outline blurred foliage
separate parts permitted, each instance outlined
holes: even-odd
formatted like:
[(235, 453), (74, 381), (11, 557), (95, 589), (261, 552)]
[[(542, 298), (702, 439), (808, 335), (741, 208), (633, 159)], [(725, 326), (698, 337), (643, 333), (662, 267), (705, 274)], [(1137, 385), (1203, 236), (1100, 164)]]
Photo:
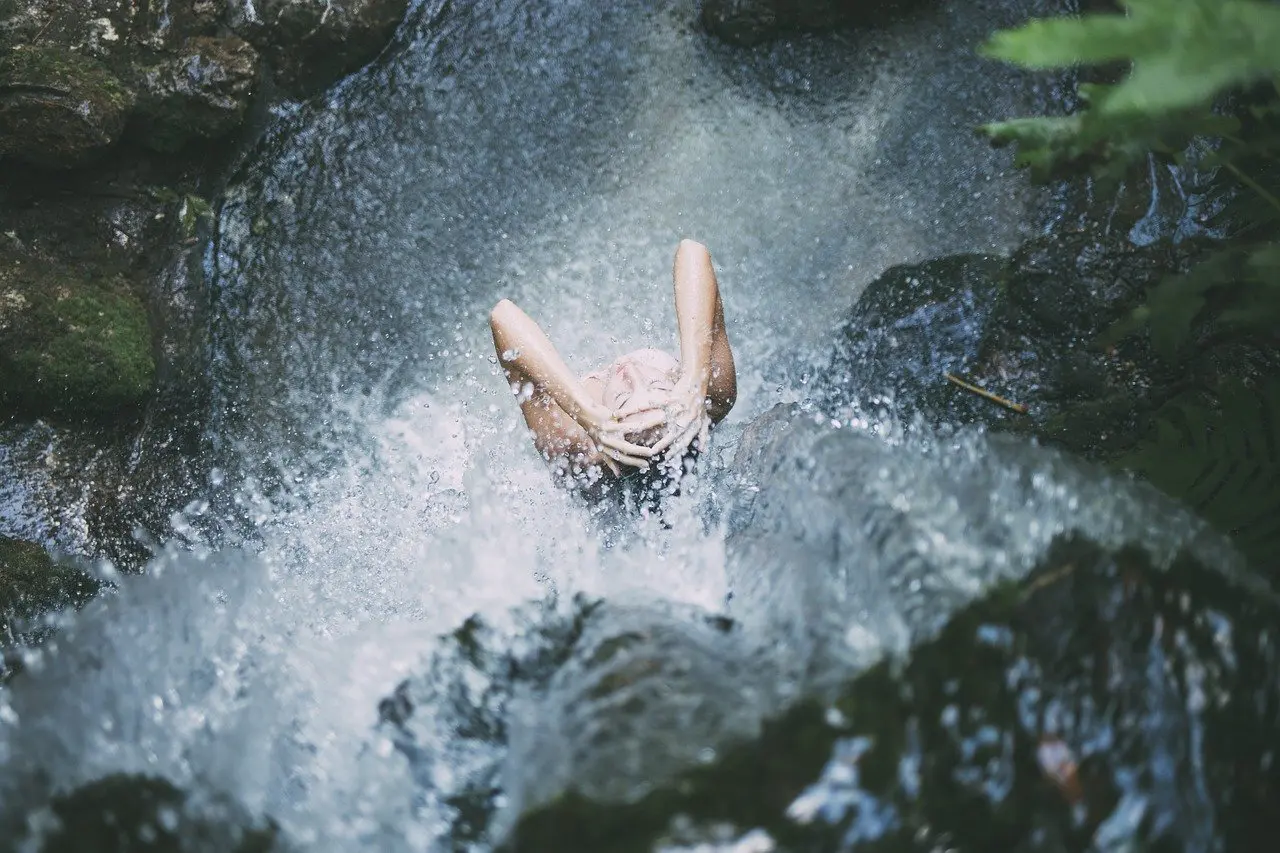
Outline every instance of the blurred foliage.
[(1252, 389), (1237, 381), (1211, 393), (1190, 394), (1169, 401), (1156, 414), (1156, 430), (1117, 463), (1140, 473), (1164, 491), (1178, 496), (1218, 529), (1232, 536), (1238, 547), (1256, 565), (1265, 565), (1280, 549), (1280, 445), (1276, 441), (1280, 420), (1280, 380), (1272, 380), (1260, 389)]
[(1231, 245), (1185, 274), (1169, 277), (1153, 290), (1149, 301), (1107, 335), (1107, 343), (1149, 326), (1157, 350), (1172, 361), (1190, 339), (1198, 321), (1270, 334), (1280, 316), (1280, 143), (1280, 5), (1259, 0), (1125, 0), (1126, 14), (1101, 14), (1033, 21), (1018, 29), (996, 33), (981, 49), (985, 55), (1031, 68), (1049, 69), (1128, 61), (1129, 71), (1114, 85), (1081, 84), (1081, 108), (1070, 116), (1019, 118), (981, 128), (997, 145), (1015, 144), (1018, 164), (1028, 168), (1037, 180), (1046, 181), (1084, 170), (1105, 183), (1117, 183), (1154, 155), (1181, 162), (1192, 139), (1206, 140), (1214, 150), (1198, 165), (1219, 170), (1221, 191), (1235, 196), (1213, 223), (1234, 236)]
[[(1084, 172), (1104, 186), (1115, 186), (1155, 158), (1186, 165), (1210, 171), (1217, 212), (1208, 224), (1227, 239), (1190, 269), (1164, 278), (1148, 292), (1145, 302), (1109, 329), (1099, 341), (1106, 347), (1147, 329), (1154, 352), (1175, 367), (1185, 363), (1194, 352), (1226, 336), (1247, 337), (1274, 348), (1280, 323), (1280, 4), (1261, 0), (1121, 0), (1122, 11), (1033, 21), (1017, 29), (998, 32), (980, 49), (984, 55), (1034, 69), (1093, 68), (1089, 76), (1115, 75), (1110, 85), (1080, 83), (1080, 108), (1069, 116), (1016, 118), (981, 128), (996, 145), (1016, 145), (1016, 162), (1042, 182)], [(1253, 561), (1270, 562), (1280, 551), (1280, 459), (1280, 383), (1259, 381), (1175, 398), (1155, 414), (1153, 432), (1119, 462), (1192, 505), (1220, 529), (1231, 534)]]

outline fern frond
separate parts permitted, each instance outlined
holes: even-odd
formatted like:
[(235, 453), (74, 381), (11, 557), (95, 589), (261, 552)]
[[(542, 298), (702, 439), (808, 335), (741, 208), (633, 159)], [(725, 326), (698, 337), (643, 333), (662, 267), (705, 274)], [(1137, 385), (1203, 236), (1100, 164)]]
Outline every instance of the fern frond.
[(1139, 474), (1170, 495), (1181, 500), (1222, 533), (1230, 535), (1243, 553), (1259, 567), (1280, 566), (1280, 381), (1274, 380), (1259, 388), (1249, 388), (1241, 381), (1224, 386), (1214, 397), (1188, 396), (1167, 403), (1157, 414), (1153, 434), (1115, 463)]

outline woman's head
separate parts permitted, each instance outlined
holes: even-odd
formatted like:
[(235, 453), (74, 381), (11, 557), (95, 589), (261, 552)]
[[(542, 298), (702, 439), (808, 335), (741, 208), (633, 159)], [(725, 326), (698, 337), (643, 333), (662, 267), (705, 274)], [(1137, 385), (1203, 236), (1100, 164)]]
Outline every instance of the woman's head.
[[(671, 355), (661, 350), (649, 348), (634, 351), (621, 356), (605, 368), (591, 373), (584, 380), (595, 395), (598, 389), (598, 399), (607, 409), (635, 408), (646, 409), (661, 408), (668, 403), (679, 377), (679, 362)], [(636, 443), (651, 444), (662, 435), (662, 427), (629, 436)]]

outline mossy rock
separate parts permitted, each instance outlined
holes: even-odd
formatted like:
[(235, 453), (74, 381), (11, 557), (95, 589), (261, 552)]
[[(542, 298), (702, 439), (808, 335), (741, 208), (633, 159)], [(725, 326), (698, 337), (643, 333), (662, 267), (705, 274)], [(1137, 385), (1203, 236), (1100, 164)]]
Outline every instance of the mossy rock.
[(0, 156), (10, 156), (38, 166), (61, 168), (78, 166), (95, 158), (115, 143), (123, 131), (134, 103), (134, 95), (100, 62), (61, 47), (27, 46), (11, 51), (0, 60)]
[(36, 544), (0, 535), (0, 619), (31, 619), (47, 612), (81, 604), (98, 592), (99, 583), (78, 570), (56, 563), (42, 547)]
[(151, 333), (146, 311), (124, 276), (81, 271), (29, 257), (0, 256), (0, 404), (33, 414), (104, 415), (139, 406), (150, 396), (155, 374)]

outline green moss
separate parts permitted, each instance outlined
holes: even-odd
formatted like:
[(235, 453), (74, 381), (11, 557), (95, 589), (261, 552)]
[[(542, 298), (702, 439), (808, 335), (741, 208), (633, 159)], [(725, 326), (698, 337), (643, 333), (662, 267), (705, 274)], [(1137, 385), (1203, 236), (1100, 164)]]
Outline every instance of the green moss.
[(148, 397), (155, 375), (151, 334), (145, 309), (122, 276), (96, 278), (27, 259), (0, 269), (0, 345), (0, 402), (38, 414), (102, 415), (139, 405)]
[(135, 101), (134, 94), (96, 60), (55, 46), (27, 46), (12, 51), (0, 61), (0, 104), (0, 151), (42, 166), (63, 167), (81, 164), (115, 142), (123, 131)]

